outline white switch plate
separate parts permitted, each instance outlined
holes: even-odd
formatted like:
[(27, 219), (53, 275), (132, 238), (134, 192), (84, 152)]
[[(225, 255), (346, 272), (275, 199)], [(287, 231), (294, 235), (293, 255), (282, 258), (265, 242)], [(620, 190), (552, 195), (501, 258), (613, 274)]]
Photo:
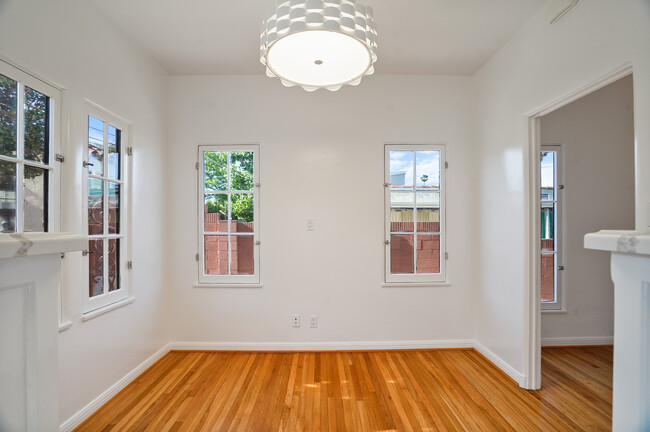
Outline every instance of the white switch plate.
[(314, 219), (312, 218), (307, 218), (306, 223), (306, 230), (309, 231), (314, 231)]
[(291, 319), (291, 323), (292, 327), (300, 327), (300, 314), (292, 314), (290, 315)]
[(313, 328), (317, 328), (318, 326), (318, 315), (311, 315), (310, 318), (310, 327)]

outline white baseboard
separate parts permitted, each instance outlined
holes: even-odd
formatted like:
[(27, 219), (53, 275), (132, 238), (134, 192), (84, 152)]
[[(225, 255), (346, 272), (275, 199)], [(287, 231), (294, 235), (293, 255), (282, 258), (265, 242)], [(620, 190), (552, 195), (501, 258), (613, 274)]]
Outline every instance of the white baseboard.
[(152, 365), (169, 352), (169, 345), (166, 345), (143, 362), (100, 395), (67, 420), (60, 425), (60, 432), (70, 432), (78, 426), (98, 409)]
[(388, 341), (366, 342), (242, 342), (172, 342), (168, 345), (170, 350), (204, 350), (227, 351), (303, 351), (378, 350), (420, 349), (473, 348), (475, 344), (470, 340), (418, 340), (414, 341)]
[(614, 340), (613, 336), (604, 336), (602, 337), (542, 337), (541, 344), (543, 347), (548, 346), (572, 346), (595, 345), (614, 345)]
[(523, 387), (525, 382), (526, 376), (518, 371), (514, 368), (508, 363), (493, 352), (485, 346), (478, 342), (474, 340), (474, 348), (480, 353), (484, 356), (505, 373), (518, 383), (520, 387)]

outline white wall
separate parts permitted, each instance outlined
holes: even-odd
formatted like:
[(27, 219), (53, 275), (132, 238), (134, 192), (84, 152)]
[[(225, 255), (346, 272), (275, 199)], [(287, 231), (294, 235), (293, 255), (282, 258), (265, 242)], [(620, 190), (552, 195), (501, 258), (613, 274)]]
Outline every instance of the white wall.
[(83, 208), (81, 164), (87, 125), (83, 101), (84, 97), (126, 119), (132, 124), (131, 141), (135, 149), (133, 185), (133, 240), (132, 257), (134, 264), (131, 281), (136, 302), (86, 322), (81, 322), (83, 290), (87, 290), (87, 277), (78, 252), (68, 254), (65, 259), (68, 275), (63, 284), (64, 318), (72, 322), (72, 327), (59, 335), (60, 392), (60, 420), (64, 422), (159, 349), (164, 346), (168, 338), (164, 316), (163, 251), (159, 245), (164, 236), (163, 221), (165, 206), (167, 118), (167, 76), (163, 70), (129, 42), (86, 1), (5, 0), (0, 3), (0, 55), (65, 88), (64, 114), (68, 120), (64, 127), (62, 151), (67, 159), (62, 167), (62, 230), (82, 233)]
[(634, 230), (634, 145), (633, 90), (632, 76), (627, 76), (541, 118), (541, 144), (562, 144), (563, 183), (565, 187), (561, 192), (563, 213), (561, 225), (562, 258), (566, 313), (542, 312), (542, 344), (567, 343), (571, 344), (590, 343), (599, 340), (605, 341), (613, 337), (614, 311), (614, 288), (609, 269), (610, 257), (605, 253), (584, 248), (584, 235), (605, 228)]
[(475, 335), (479, 341), (520, 372), (526, 373), (527, 309), (528, 276), (527, 271), (526, 192), (525, 151), (528, 141), (528, 127), (526, 115), (604, 76), (628, 62), (634, 65), (635, 135), (637, 148), (636, 225), (642, 229), (648, 222), (648, 205), (650, 198), (650, 147), (650, 61), (650, 3), (645, 0), (593, 0), (580, 2), (571, 12), (555, 25), (547, 25), (543, 9), (517, 33), (474, 77), (475, 113), (475, 146), (479, 163), (478, 183), (481, 208), (495, 209), (480, 219), (479, 258), (480, 282), (475, 293)]
[[(417, 341), (422, 345), (449, 344), (445, 341), (472, 343), (471, 301), (475, 242), (469, 231), (477, 212), (472, 198), (471, 141), (471, 90), (469, 78), (380, 76), (369, 77), (358, 87), (346, 87), (335, 93), (324, 91), (308, 93), (298, 88), (285, 88), (276, 80), (261, 76), (170, 77), (170, 140), (168, 173), (171, 177), (168, 228), (171, 244), (169, 261), (175, 263), (168, 275), (172, 290), (173, 342), (265, 347), (270, 343), (347, 343)], [(383, 187), (384, 143), (446, 143), (450, 165), (448, 172), (448, 273), (451, 286), (419, 288), (382, 288), (384, 252), (383, 235)], [(197, 275), (197, 174), (194, 168), (198, 144), (259, 142), (261, 155), (261, 289), (193, 288)], [(298, 329), (289, 326), (290, 313), (302, 313), (304, 325)], [(318, 329), (310, 329), (307, 318), (311, 313), (321, 316)], [(315, 232), (305, 231), (306, 217), (315, 218)]]

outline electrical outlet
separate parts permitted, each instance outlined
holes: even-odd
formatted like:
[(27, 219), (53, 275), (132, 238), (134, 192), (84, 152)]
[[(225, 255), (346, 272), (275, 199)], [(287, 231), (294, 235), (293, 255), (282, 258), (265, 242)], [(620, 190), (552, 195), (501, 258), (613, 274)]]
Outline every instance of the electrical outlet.
[(310, 327), (313, 328), (317, 328), (318, 326), (318, 315), (311, 315), (310, 318)]
[(292, 314), (290, 315), (291, 319), (291, 323), (292, 327), (300, 327), (300, 314)]

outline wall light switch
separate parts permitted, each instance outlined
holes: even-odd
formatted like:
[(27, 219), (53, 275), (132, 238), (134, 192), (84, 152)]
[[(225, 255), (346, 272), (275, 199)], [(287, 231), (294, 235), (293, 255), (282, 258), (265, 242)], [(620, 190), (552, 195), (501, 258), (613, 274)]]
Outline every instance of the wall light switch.
[(318, 315), (311, 315), (310, 318), (310, 327), (313, 328), (317, 328), (318, 326)]
[(314, 231), (314, 219), (312, 218), (307, 218), (306, 223), (306, 230), (309, 231)]

